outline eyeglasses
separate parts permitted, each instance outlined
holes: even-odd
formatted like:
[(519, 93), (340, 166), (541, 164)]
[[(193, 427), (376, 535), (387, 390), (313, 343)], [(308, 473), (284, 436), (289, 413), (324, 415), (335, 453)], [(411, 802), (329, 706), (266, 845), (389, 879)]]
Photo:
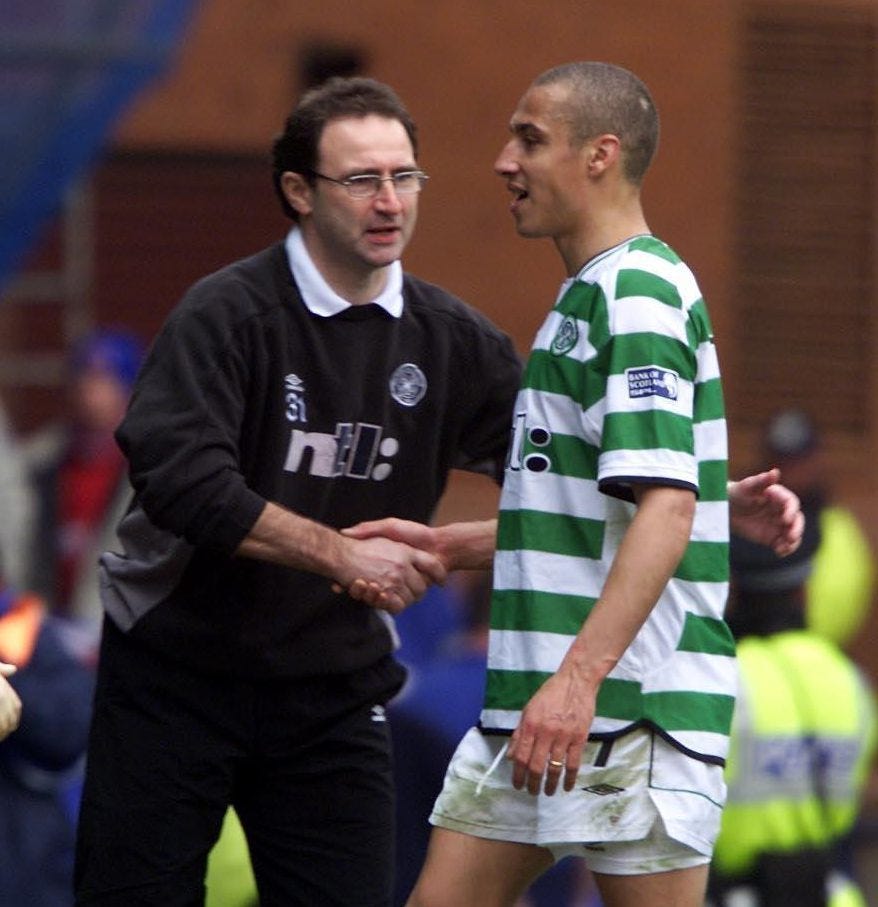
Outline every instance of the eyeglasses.
[(309, 172), (314, 176), (339, 185), (345, 188), (349, 196), (356, 198), (368, 198), (373, 197), (379, 193), (384, 182), (392, 182), (395, 192), (399, 194), (412, 194), (420, 192), (423, 185), (429, 178), (423, 171), (417, 170), (397, 172), (388, 177), (383, 177), (373, 174), (354, 175), (345, 179), (336, 179), (313, 170)]

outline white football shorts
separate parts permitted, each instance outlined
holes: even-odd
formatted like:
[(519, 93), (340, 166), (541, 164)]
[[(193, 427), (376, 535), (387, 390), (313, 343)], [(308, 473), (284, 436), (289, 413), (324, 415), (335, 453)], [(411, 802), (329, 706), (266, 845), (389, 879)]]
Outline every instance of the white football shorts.
[(722, 767), (687, 756), (650, 729), (637, 729), (611, 742), (588, 742), (573, 791), (558, 789), (553, 796), (529, 794), (512, 786), (512, 763), (505, 758), (506, 736), (485, 734), (473, 727), (461, 742), (450, 763), (430, 820), (435, 825), (479, 837), (544, 846), (558, 859), (571, 855), (583, 857), (591, 870), (610, 874), (635, 875), (701, 865), (709, 862), (718, 832), (726, 791)]

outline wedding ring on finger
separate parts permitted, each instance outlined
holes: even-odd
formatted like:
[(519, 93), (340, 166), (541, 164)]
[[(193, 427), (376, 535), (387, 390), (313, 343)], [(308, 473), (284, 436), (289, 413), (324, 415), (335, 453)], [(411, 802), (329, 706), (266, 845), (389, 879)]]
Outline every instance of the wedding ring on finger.
[(550, 759), (548, 762), (548, 766), (552, 768), (559, 769), (563, 768), (565, 764), (564, 761)]

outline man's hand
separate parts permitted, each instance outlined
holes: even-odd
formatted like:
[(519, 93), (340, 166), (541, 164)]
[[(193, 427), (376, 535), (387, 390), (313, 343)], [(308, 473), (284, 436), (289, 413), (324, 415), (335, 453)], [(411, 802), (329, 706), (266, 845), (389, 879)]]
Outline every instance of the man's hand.
[(563, 773), (563, 789), (568, 792), (574, 788), (588, 731), (593, 719), (596, 691), (589, 692), (587, 686), (577, 681), (569, 672), (560, 671), (550, 677), (534, 695), (523, 710), (518, 726), (512, 735), (507, 757), (513, 761), (513, 784), (516, 789), (525, 788), (533, 795), (538, 794), (545, 775), (544, 790), (547, 795), (553, 796)]
[(734, 533), (750, 541), (768, 546), (779, 556), (786, 556), (794, 552), (800, 545), (804, 528), (804, 519), (798, 497), (790, 490), (779, 483), (780, 471), (775, 468), (729, 484), (730, 524)]
[(362, 522), (353, 527), (343, 529), (342, 533), (346, 536), (359, 539), (367, 539), (383, 537), (434, 554), (445, 560), (445, 566), (448, 570), (447, 556), (440, 549), (439, 532), (433, 527), (413, 521), (391, 517), (378, 520)]
[(337, 573), (333, 587), (338, 592), (347, 589), (352, 596), (373, 606), (397, 614), (413, 602), (421, 598), (431, 584), (443, 584), (448, 576), (442, 560), (432, 553), (388, 537), (367, 537), (346, 539), (344, 560)]
[[(386, 518), (379, 520), (361, 522), (353, 527), (343, 529), (342, 534), (348, 537), (361, 540), (376, 539), (385, 539), (412, 547), (436, 556), (446, 573), (449, 567), (446, 557), (439, 553), (439, 538), (435, 529), (427, 525), (397, 518)], [(372, 606), (397, 612), (389, 605), (390, 599), (387, 591), (380, 584), (362, 575), (355, 578), (346, 588), (350, 596)], [(340, 583), (333, 587), (337, 593), (343, 591), (346, 587)]]
[[(485, 570), (491, 568), (494, 555), (497, 523), (496, 518), (490, 519), (451, 523), (436, 527), (397, 518), (387, 518), (379, 520), (363, 522), (355, 526), (341, 530), (344, 536), (360, 539), (384, 537), (422, 550), (436, 556), (447, 572), (454, 570)], [(383, 608), (381, 588), (360, 578), (346, 588), (352, 597)]]
[(6, 679), (16, 672), (16, 666), (0, 662), (0, 741), (7, 736), (19, 726), (22, 704), (16, 692)]

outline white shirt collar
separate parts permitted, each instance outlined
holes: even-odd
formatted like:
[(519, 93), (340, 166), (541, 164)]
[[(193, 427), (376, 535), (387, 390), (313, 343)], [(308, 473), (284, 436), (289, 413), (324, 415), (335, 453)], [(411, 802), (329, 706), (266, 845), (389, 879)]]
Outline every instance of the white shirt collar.
[[(333, 290), (316, 267), (306, 248), (299, 227), (293, 227), (287, 235), (285, 246), (290, 267), (304, 303), (313, 314), (325, 317), (330, 317), (348, 309), (352, 305)], [(396, 261), (386, 267), (387, 279), (384, 290), (371, 302), (381, 307), (393, 317), (400, 318), (403, 308), (403, 298), (402, 293), (403, 275), (401, 263)]]

